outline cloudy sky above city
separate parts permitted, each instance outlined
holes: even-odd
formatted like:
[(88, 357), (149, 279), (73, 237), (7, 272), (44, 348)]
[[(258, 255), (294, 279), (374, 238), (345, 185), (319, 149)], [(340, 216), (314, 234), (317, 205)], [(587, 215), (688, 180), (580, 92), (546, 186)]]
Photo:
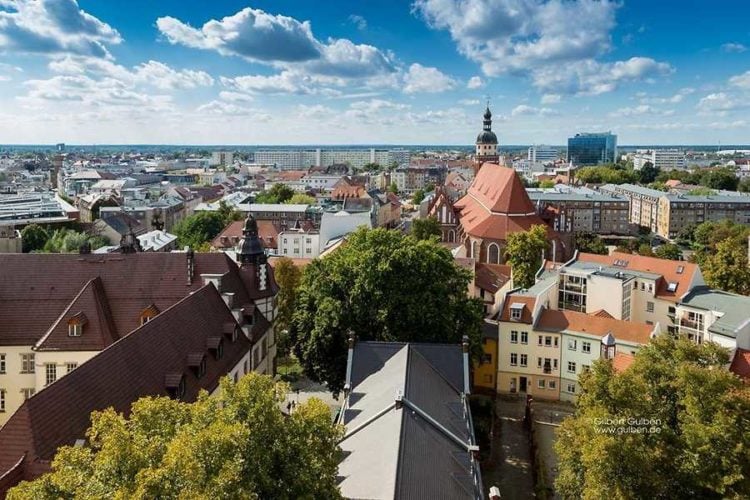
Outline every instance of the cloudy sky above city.
[(261, 1), (151, 0), (0, 0), (0, 143), (339, 144), (470, 144), (480, 128), (485, 101), (489, 99), (500, 144), (563, 143), (568, 136), (580, 131), (613, 130), (621, 144), (749, 144), (750, 106), (750, 7), (745, 0), (702, 1), (484, 0)]

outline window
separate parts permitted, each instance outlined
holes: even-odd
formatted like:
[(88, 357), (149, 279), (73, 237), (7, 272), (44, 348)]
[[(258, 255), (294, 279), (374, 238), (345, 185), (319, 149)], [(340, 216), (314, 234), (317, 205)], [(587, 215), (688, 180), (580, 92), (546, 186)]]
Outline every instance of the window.
[(4, 413), (6, 410), (6, 393), (5, 389), (0, 389), (0, 413)]
[(528, 355), (526, 354), (521, 354), (520, 357), (520, 366), (525, 367), (527, 366), (528, 362)]
[(57, 364), (45, 364), (45, 386), (49, 385), (56, 381), (57, 377)]
[(576, 385), (571, 383), (567, 384), (567, 392), (571, 393), (575, 393), (576, 391)]
[(538, 368), (541, 368), (542, 366), (542, 358), (540, 357), (538, 357)]
[(202, 378), (205, 374), (207, 370), (207, 364), (206, 357), (204, 356), (198, 365), (197, 378)]
[(248, 372), (248, 359), (245, 359), (244, 363), (243, 364), (243, 374), (247, 374)]
[(582, 365), (582, 372), (586, 372), (590, 370), (590, 366), (588, 365)]
[(223, 353), (224, 349), (223, 345), (223, 341), (219, 341), (218, 345), (216, 349), (216, 359), (219, 360), (223, 357)]
[(582, 352), (585, 353), (591, 353), (591, 342), (583, 341), (582, 344)]
[(68, 325), (69, 329), (68, 334), (71, 337), (76, 337), (81, 336), (82, 330), (82, 325), (78, 323), (72, 323)]
[(152, 318), (151, 316), (147, 316), (145, 315), (141, 317), (141, 326), (149, 322)]
[(78, 363), (72, 362), (68, 362), (70, 363), (66, 363), (66, 373), (69, 373), (76, 369), (78, 367)]
[(514, 343), (518, 343), (518, 332), (516, 331), (511, 331), (510, 334), (510, 342), (516, 344)]
[(649, 300), (646, 304), (646, 312), (651, 313), (655, 312), (654, 311), (654, 302), (650, 302)]
[(576, 351), (577, 349), (577, 340), (573, 339), (569, 339), (568, 342), (568, 349), (571, 350)]
[(510, 362), (511, 366), (515, 366), (517, 365), (518, 357), (517, 353), (511, 353), (510, 356)]
[(538, 336), (538, 344), (539, 346), (543, 345), (543, 336), (539, 335), (541, 336)]
[(528, 332), (521, 332), (521, 334), (520, 338), (521, 344), (528, 344)]
[(560, 338), (556, 337), (554, 339), (554, 346), (557, 347), (559, 346), (559, 339)]
[(679, 274), (683, 274), (684, 270), (685, 269), (683, 265), (681, 265), (677, 267), (676, 273)]
[(511, 307), (510, 314), (511, 320), (517, 321), (521, 319), (522, 311), (522, 306), (520, 307), (513, 307), (517, 305), (516, 304), (512, 304)]
[(35, 389), (33, 388), (25, 388), (21, 390), (24, 400), (26, 400), (32, 397), (35, 393)]
[(0, 354), (0, 374), (5, 374), (6, 372), (6, 355), (4, 354)]
[(555, 359), (553, 359), (553, 368), (556, 370), (558, 367), (558, 361), (555, 357)]
[(22, 374), (31, 374), (35, 373), (35, 353), (30, 353), (28, 354), (21, 354), (21, 362), (22, 366), (21, 371)]
[(483, 353), (481, 359), (481, 364), (491, 364), (492, 362), (492, 355), (489, 353)]
[(575, 373), (576, 371), (576, 363), (574, 362), (568, 362), (567, 371), (571, 373)]
[(548, 384), (548, 389), (552, 390), (556, 389), (556, 381), (554, 380), (550, 380)]
[(545, 380), (543, 379), (539, 379), (538, 382), (538, 388), (543, 389), (545, 388)]
[(545, 336), (545, 340), (544, 342), (545, 346), (552, 346), (552, 337), (550, 336)]

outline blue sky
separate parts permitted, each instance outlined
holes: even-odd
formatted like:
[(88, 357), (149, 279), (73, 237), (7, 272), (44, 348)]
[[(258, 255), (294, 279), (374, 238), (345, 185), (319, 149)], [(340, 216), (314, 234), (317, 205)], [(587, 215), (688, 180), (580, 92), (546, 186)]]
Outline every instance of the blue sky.
[(750, 143), (750, 25), (750, 4), (745, 0), (700, 1), (484, 0), (235, 1), (231, 0), (0, 0), (0, 143), (335, 144), (470, 144), (480, 128), (484, 101), (489, 98), (501, 144), (561, 143), (578, 131), (613, 130), (622, 144), (709, 144)]

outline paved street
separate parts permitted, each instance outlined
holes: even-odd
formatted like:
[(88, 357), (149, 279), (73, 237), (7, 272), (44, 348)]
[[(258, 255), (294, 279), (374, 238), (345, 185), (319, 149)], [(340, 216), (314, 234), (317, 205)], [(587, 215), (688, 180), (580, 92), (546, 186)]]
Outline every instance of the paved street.
[(500, 489), (502, 500), (524, 500), (534, 498), (534, 486), (529, 442), (528, 435), (523, 426), (524, 404), (524, 399), (519, 397), (505, 396), (498, 396), (496, 407), (498, 418), (500, 422), (499, 432), (496, 432), (492, 455), (483, 477), (486, 487), (496, 486)]

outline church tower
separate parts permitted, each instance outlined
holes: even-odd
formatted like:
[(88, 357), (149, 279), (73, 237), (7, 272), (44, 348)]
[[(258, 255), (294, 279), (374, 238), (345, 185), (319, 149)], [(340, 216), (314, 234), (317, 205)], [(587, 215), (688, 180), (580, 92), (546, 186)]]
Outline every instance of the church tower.
[(491, 130), (492, 119), (492, 115), (488, 104), (483, 117), (483, 130), (478, 135), (476, 140), (475, 161), (475, 171), (478, 171), (482, 164), (488, 162), (499, 163), (498, 146), (498, 140), (496, 134)]
[(267, 258), (265, 253), (263, 244), (259, 237), (257, 222), (251, 214), (248, 214), (243, 229), (243, 237), (239, 243), (237, 250), (237, 260), (239, 261), (241, 268), (253, 268), (255, 271), (255, 277), (258, 290), (263, 291), (269, 288), (269, 282)]

